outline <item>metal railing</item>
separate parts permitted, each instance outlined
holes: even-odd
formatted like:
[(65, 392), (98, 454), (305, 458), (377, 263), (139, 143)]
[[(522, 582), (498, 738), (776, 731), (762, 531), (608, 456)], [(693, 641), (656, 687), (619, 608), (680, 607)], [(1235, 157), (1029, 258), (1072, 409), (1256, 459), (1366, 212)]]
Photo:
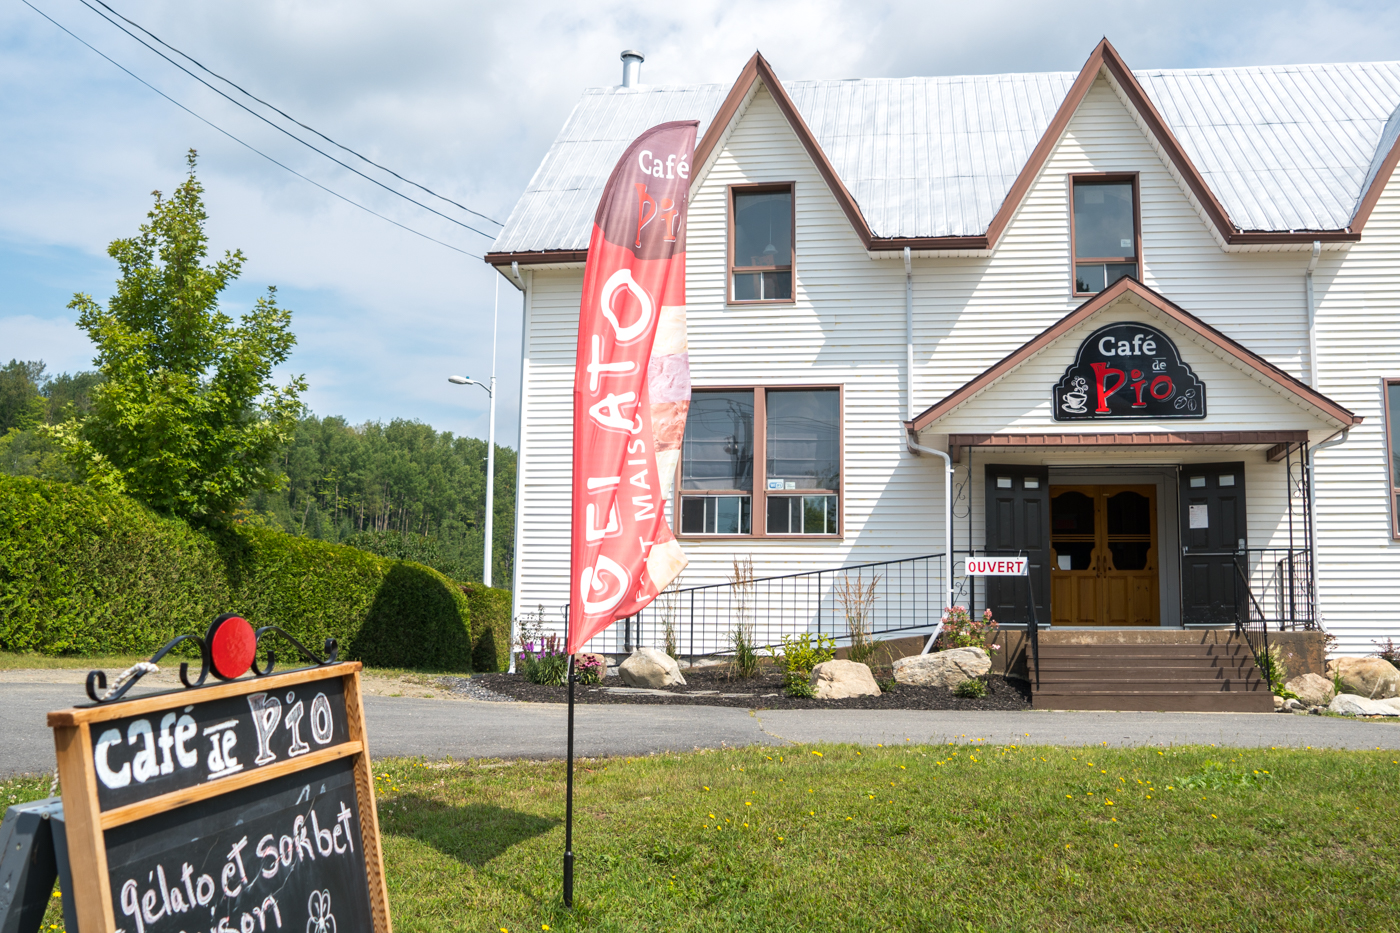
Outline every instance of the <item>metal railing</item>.
[(928, 634), (940, 623), (946, 592), (943, 554), (910, 558), (667, 590), (641, 614), (618, 622), (589, 641), (584, 650), (610, 654), (627, 653), (638, 647), (669, 648), (678, 656), (689, 660), (731, 654), (735, 629), (744, 626), (753, 645), (779, 645), (783, 636), (812, 632), (834, 638), (839, 645), (850, 644), (847, 617), (857, 597), (864, 606), (865, 628), (870, 637)]
[(1269, 641), (1269, 632), (1315, 630), (1319, 628), (1312, 582), (1310, 550), (1304, 548), (1254, 548), (1234, 553), (1240, 596), (1236, 601), (1236, 631), (1244, 636), (1270, 689), (1275, 688)]

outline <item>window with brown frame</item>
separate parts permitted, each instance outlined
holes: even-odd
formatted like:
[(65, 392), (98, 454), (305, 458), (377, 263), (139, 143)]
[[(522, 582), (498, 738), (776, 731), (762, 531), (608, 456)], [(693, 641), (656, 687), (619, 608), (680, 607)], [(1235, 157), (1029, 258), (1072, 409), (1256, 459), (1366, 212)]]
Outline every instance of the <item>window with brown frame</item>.
[(1387, 473), (1393, 538), (1400, 539), (1400, 378), (1384, 380), (1383, 388), (1385, 395), (1384, 399), (1387, 461)]
[(729, 210), (730, 298), (731, 302), (793, 301), (794, 236), (794, 209), (793, 184), (731, 186)]
[(694, 390), (687, 418), (680, 465), (678, 534), (689, 536), (731, 535), (748, 536), (836, 536), (840, 534), (842, 441), (842, 401), (839, 387), (737, 388)]
[(1141, 280), (1140, 245), (1140, 211), (1136, 175), (1097, 175), (1070, 175), (1072, 217), (1071, 238), (1074, 261), (1074, 294), (1079, 295), (1095, 295), (1126, 275)]

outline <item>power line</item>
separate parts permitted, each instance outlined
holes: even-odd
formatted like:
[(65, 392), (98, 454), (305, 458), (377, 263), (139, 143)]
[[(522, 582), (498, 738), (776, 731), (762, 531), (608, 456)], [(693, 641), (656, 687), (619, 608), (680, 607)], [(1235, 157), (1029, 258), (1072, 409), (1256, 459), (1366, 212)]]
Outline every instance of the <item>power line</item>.
[(395, 195), (440, 217), (490, 239), (495, 239), (496, 234), (487, 233), (418, 201), (402, 192), (359, 170), (305, 140), (269, 119), (193, 72), (124, 26), (94, 7), (86, 0), (79, 1), (106, 21), (194, 79), (251, 115), (292, 139), (359, 176)]
[(447, 243), (390, 218), (319, 183), (284, 164), (251, 145), (184, 105), (117, 62), (63, 26), (28, 0), (21, 1), (58, 28), (95, 53), (159, 95), (197, 119), (263, 158), (333, 196), (413, 234), (475, 259), (483, 259), (481, 255), (474, 254)]
[(124, 21), (142, 32), (161, 45), (189, 61), (205, 72), (234, 88), (249, 98), (269, 108), (286, 119), (350, 154), (441, 200), (497, 225), (504, 226), (501, 222), (464, 205), (404, 176), (344, 145), (308, 125), (303, 123), (269, 102), (253, 94), (231, 80), (215, 72), (188, 54), (164, 41), (144, 27), (119, 13), (102, 0), (94, 1)]

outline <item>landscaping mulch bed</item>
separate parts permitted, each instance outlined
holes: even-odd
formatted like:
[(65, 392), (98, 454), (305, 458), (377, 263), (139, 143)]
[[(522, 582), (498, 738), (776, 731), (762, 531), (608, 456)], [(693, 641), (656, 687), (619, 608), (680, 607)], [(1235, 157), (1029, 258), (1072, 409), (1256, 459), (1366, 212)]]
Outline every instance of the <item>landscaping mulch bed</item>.
[[(783, 694), (781, 674), (764, 671), (750, 679), (731, 678), (726, 666), (685, 670), (687, 685), (662, 689), (666, 695), (627, 689), (619, 676), (610, 676), (597, 686), (576, 685), (575, 702), (597, 704), (622, 703), (638, 704), (723, 706), (750, 709), (892, 709), (939, 710), (1022, 710), (1030, 708), (1029, 685), (996, 675), (987, 675), (988, 695), (978, 699), (960, 698), (947, 688), (899, 685), (877, 697), (824, 700), (789, 697)], [(444, 686), (477, 699), (490, 699), (488, 693), (502, 700), (559, 703), (567, 702), (567, 688), (531, 684), (520, 675), (492, 673), (465, 678), (443, 678)], [(889, 670), (876, 670), (876, 678), (889, 678)]]

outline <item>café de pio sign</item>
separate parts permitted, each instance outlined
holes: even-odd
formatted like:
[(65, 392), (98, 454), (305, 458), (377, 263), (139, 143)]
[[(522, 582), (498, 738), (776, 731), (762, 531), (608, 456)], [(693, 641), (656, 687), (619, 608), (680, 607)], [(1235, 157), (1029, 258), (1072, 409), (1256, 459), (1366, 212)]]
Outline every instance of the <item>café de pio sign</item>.
[(1098, 328), (1081, 343), (1074, 361), (1051, 391), (1055, 421), (1201, 419), (1206, 417), (1206, 386), (1182, 360), (1173, 341), (1157, 328), (1133, 322), (1121, 322)]

